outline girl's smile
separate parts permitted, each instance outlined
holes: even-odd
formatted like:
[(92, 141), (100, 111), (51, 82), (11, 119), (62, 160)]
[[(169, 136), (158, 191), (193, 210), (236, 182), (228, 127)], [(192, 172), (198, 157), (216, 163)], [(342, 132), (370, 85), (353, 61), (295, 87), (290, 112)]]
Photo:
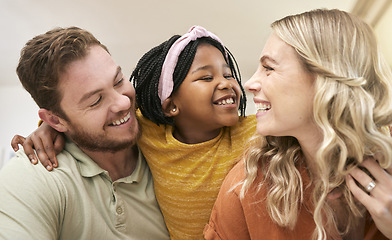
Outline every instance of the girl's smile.
[(241, 90), (229, 67), (226, 62), (223, 54), (214, 46), (207, 44), (203, 44), (198, 47), (194, 60), (188, 73), (184, 80), (176, 92), (172, 95), (171, 99), (176, 109), (176, 114), (173, 115), (176, 127), (176, 132), (192, 136), (199, 136), (197, 142), (209, 140), (218, 135), (222, 127), (235, 125), (238, 121), (239, 117), (238, 110), (241, 94)]

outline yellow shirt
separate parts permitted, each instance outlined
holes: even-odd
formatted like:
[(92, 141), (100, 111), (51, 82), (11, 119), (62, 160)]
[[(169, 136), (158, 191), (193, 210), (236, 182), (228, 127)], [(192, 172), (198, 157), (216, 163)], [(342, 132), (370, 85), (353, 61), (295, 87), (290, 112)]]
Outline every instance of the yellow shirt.
[(184, 144), (175, 139), (172, 134), (173, 126), (163, 125), (158, 126), (154, 123), (141, 116), (140, 110), (138, 116), (142, 131), (142, 136), (138, 142), (139, 146), (149, 165), (153, 176), (156, 196), (172, 239), (203, 239), (203, 230), (209, 219), (212, 208), (218, 194), (221, 185), (226, 175), (239, 159), (249, 138), (255, 133), (256, 125), (255, 116), (240, 117), (240, 121), (235, 126), (223, 128), (217, 137), (209, 141), (197, 144)]

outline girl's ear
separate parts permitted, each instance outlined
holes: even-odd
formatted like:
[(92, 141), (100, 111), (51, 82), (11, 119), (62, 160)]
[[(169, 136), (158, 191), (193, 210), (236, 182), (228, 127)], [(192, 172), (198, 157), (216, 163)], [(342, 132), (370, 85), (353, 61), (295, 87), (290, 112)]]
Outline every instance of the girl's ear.
[(179, 111), (179, 110), (173, 101), (171, 97), (169, 97), (163, 102), (162, 106), (162, 110), (164, 114), (168, 117), (173, 117), (177, 115)]
[(41, 108), (38, 112), (40, 119), (41, 119), (46, 123), (50, 125), (51, 127), (59, 132), (65, 132), (68, 130), (67, 125), (65, 120), (53, 113), (53, 112), (46, 109)]

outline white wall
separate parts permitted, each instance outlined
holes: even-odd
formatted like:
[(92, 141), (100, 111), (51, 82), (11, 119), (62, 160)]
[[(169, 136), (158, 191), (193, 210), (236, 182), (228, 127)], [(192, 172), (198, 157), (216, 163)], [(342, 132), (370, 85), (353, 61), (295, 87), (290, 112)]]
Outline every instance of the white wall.
[(389, 7), (386, 11), (383, 16), (380, 20), (375, 28), (375, 32), (377, 36), (382, 51), (384, 56), (391, 67), (392, 67), (392, 50), (391, 46), (392, 38), (392, 30), (391, 26), (392, 14), (392, 5), (389, 5)]
[(1, 118), (0, 131), (1, 135), (0, 142), (0, 169), (4, 163), (8, 160), (13, 152), (10, 144), (12, 137), (16, 134), (26, 136), (36, 128), (39, 119), (38, 114), (38, 107), (27, 92), (20, 86), (1, 86), (0, 91), (0, 106)]

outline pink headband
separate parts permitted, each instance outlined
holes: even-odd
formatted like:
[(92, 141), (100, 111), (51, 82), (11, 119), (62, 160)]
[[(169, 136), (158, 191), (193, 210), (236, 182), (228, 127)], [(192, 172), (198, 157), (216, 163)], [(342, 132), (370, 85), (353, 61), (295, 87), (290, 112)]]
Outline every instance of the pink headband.
[[(173, 90), (173, 76), (174, 70), (177, 64), (179, 55), (183, 50), (190, 42), (202, 37), (210, 37), (214, 39), (219, 42), (223, 46), (224, 46), (220, 39), (214, 34), (208, 31), (204, 28), (200, 26), (192, 26), (188, 32), (174, 42), (167, 54), (163, 64), (158, 87), (158, 95), (161, 100), (161, 104), (170, 96)], [(226, 59), (227, 57), (227, 51), (226, 53)]]

